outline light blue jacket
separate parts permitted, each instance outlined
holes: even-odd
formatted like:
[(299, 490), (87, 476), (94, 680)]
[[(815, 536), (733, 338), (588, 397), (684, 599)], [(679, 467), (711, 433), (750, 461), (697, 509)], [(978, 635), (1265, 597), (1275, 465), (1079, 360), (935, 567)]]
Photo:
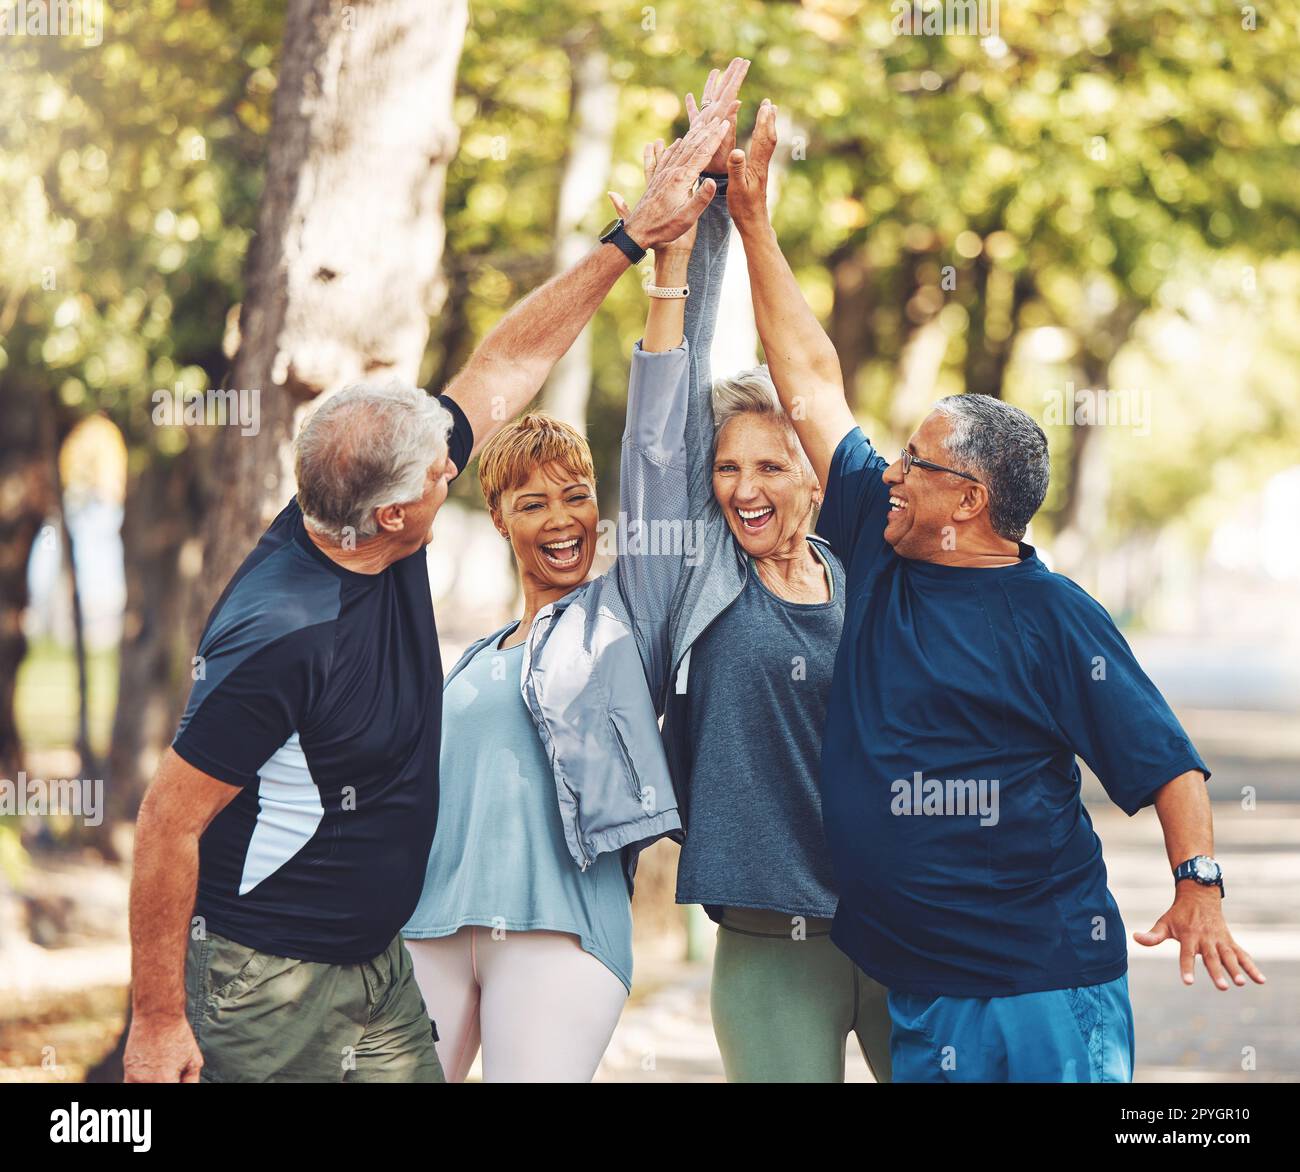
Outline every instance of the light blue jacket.
[[(613, 568), (539, 610), (526, 641), (520, 677), (521, 693), (549, 756), (568, 850), (583, 871), (602, 853), (627, 848), (626, 865), (630, 889), (638, 851), (663, 835), (680, 831), (680, 819), (657, 721), (668, 679), (668, 624), (670, 603), (678, 586), (688, 541), (682, 530), (687, 514), (687, 470), (684, 445), (688, 384), (692, 369), (688, 345), (662, 353), (645, 353), (638, 344), (633, 353), (620, 470), (619, 548)], [(476, 652), (514, 627), (513, 622), (472, 644), (445, 678), (448, 685)]]
[[(730, 227), (723, 188), (702, 215), (691, 260), (683, 347), (653, 355), (634, 348), (620, 468), (620, 543), (614, 568), (539, 611), (526, 643), (519, 687), (551, 761), (566, 841), (575, 863), (585, 871), (600, 853), (623, 849), (630, 890), (639, 851), (666, 834), (681, 841), (683, 823), (674, 782), (683, 772), (670, 766), (657, 720), (671, 700), (680, 705), (673, 678), (683, 685), (690, 644), (743, 590), (747, 567), (712, 493), (713, 424), (709, 356), (721, 293)], [(508, 624), (471, 645), (446, 678), (448, 684), (476, 652), (514, 627)]]

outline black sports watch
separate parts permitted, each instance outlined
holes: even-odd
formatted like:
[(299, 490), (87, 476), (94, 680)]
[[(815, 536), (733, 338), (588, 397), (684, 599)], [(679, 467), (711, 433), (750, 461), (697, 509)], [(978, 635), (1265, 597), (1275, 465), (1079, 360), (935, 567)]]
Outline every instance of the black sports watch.
[(1225, 894), (1221, 867), (1211, 856), (1199, 855), (1182, 862), (1174, 869), (1173, 873), (1176, 883), (1187, 878), (1203, 886), (1218, 886), (1222, 899)]
[(626, 231), (623, 219), (619, 217), (609, 225), (599, 237), (600, 242), (612, 244), (621, 250), (628, 258), (632, 265), (638, 265), (646, 255), (647, 250), (636, 243)]

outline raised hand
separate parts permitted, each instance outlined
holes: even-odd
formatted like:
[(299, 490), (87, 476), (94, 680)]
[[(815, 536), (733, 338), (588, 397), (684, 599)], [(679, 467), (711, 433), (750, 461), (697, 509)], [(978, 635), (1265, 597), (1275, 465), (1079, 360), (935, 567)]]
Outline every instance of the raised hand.
[[(695, 186), (704, 164), (710, 160), (732, 127), (732, 123), (721, 115), (720, 104), (700, 112), (700, 117), (683, 138), (676, 141), (659, 155), (656, 167), (640, 200), (623, 218), (628, 235), (642, 248), (657, 248), (677, 240), (695, 223), (716, 192), (716, 183), (708, 179)], [(613, 192), (608, 194), (616, 209), (627, 207), (625, 202)]]
[(694, 126), (704, 110), (714, 108), (722, 110), (720, 115), (731, 122), (731, 128), (705, 168), (709, 173), (722, 174), (726, 172), (728, 158), (735, 145), (736, 116), (741, 105), (737, 97), (751, 62), (736, 56), (723, 72), (714, 68), (709, 74), (702, 92), (700, 104), (697, 106), (693, 93), (688, 92), (685, 101), (690, 125)]
[[(689, 257), (694, 245), (699, 220), (694, 220), (682, 235), (670, 242), (655, 248), (656, 255), (667, 253), (682, 253)], [(661, 138), (653, 143), (646, 144), (643, 150), (643, 167), (646, 183), (649, 185), (667, 150)], [(622, 197), (615, 193), (608, 194), (617, 214), (626, 221), (632, 215)]]
[(777, 108), (768, 99), (764, 99), (759, 109), (748, 153), (739, 149), (731, 149), (727, 162), (729, 179), (727, 191), (728, 209), (739, 230), (743, 232), (748, 228), (768, 222), (767, 193), (769, 166), (777, 144), (776, 116)]

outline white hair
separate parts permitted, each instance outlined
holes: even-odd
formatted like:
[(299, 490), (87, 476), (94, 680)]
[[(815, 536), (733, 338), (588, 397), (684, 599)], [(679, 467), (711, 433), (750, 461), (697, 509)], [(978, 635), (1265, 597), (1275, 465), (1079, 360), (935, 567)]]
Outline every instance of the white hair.
[(715, 381), (712, 387), (712, 404), (715, 426), (714, 436), (715, 441), (725, 425), (738, 416), (751, 414), (769, 417), (775, 420), (787, 434), (796, 457), (808, 479), (815, 479), (815, 472), (799, 440), (789, 415), (782, 406), (766, 365), (761, 365)]
[(306, 522), (314, 531), (341, 543), (348, 535), (364, 542), (378, 533), (375, 510), (386, 505), (413, 502), (423, 497), (429, 466), (446, 458), (452, 417), (435, 398), (421, 389), (395, 382), (384, 386), (357, 383), (326, 397), (307, 419), (294, 443), (298, 501)]

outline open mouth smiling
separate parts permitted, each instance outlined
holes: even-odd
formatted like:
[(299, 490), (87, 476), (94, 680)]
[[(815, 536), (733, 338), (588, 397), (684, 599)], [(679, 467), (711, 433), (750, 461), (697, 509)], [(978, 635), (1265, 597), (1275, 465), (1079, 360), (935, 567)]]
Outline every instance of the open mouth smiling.
[(558, 541), (545, 543), (540, 546), (543, 557), (549, 564), (558, 569), (570, 569), (575, 567), (581, 559), (583, 540), (579, 536)]
[(736, 512), (740, 519), (745, 531), (755, 532), (760, 530), (767, 525), (776, 512), (772, 506), (763, 506), (758, 508), (748, 509), (737, 508)]

